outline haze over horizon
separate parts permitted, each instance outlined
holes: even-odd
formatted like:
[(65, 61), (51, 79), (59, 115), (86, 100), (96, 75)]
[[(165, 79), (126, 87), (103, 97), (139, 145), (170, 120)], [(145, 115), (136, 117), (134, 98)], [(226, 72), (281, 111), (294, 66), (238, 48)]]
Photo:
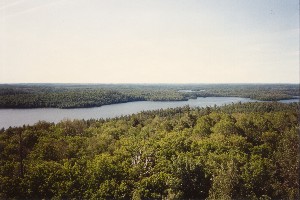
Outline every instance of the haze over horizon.
[(215, 0), (130, 0), (126, 1), (118, 0), (105, 1), (101, 0), (92, 0), (88, 1), (78, 0), (13, 0), (0, 2), (0, 83), (299, 83), (299, 0), (254, 0), (250, 1), (232, 0), (219, 1)]

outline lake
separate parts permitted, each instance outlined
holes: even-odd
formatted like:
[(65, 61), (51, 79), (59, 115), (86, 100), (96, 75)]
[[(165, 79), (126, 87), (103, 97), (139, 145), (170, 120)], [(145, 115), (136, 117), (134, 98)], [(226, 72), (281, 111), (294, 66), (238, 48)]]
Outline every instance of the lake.
[[(21, 109), (0, 109), (0, 128), (4, 127), (5, 128), (17, 126), (21, 126), (25, 124), (33, 125), (35, 123), (42, 120), (56, 123), (64, 119), (87, 119), (110, 118), (117, 117), (123, 115), (128, 115), (139, 112), (149, 110), (153, 110), (170, 108), (181, 107), (188, 105), (191, 107), (200, 107), (213, 106), (215, 105), (220, 106), (226, 104), (241, 102), (254, 102), (258, 101), (247, 98), (231, 97), (212, 97), (200, 98), (185, 101), (140, 101), (116, 104), (101, 106), (101, 107), (69, 109), (47, 108)], [(278, 101), (284, 103), (299, 102), (299, 99), (291, 99), (287, 100)]]

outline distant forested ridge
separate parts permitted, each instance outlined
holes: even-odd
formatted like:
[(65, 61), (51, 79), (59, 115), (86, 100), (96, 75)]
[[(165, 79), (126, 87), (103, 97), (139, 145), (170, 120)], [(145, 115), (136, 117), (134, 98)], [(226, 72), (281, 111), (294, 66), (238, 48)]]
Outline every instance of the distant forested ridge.
[(229, 96), (242, 97), (260, 100), (273, 101), (285, 99), (290, 99), (299, 96), (299, 85), (295, 84), (185, 84), (183, 85), (169, 84), (120, 84), (37, 84), (0, 84), (0, 108), (42, 108), (46, 107), (61, 108), (70, 108), (95, 107), (105, 105), (135, 101), (180, 101), (200, 97), (217, 97), (221, 96), (225, 97)]
[(296, 103), (288, 104), (273, 102), (258, 102), (254, 103), (240, 103), (219, 107), (193, 108), (187, 107), (172, 109), (143, 112), (137, 114), (106, 120), (64, 120), (57, 124), (44, 122), (39, 122), (32, 126), (27, 126), (4, 129), (0, 130), (0, 199), (47, 199), (51, 198), (64, 199), (205, 199), (299, 199), (299, 112), (300, 104)]

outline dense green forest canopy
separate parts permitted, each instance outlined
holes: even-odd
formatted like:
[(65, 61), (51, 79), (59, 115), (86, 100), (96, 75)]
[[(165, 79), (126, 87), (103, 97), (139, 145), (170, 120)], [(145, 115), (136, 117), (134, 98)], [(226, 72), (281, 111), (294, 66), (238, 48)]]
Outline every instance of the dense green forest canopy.
[(299, 121), (298, 117), (300, 105), (298, 103), (286, 104), (274, 102), (258, 102), (254, 103), (234, 104), (221, 107), (191, 108), (187, 107), (172, 109), (142, 112), (134, 115), (105, 120), (64, 120), (57, 124), (44, 122), (39, 122), (32, 126), (17, 127), (0, 130), (0, 199), (12, 198), (23, 199), (42, 199), (46, 198), (73, 199), (205, 199), (299, 199)]
[(173, 101), (186, 100), (199, 97), (207, 97), (230, 96), (251, 98), (253, 99), (270, 101), (295, 98), (295, 96), (299, 96), (299, 84), (180, 84), (95, 84), (0, 84), (0, 108), (40, 108), (45, 107), (68, 108), (93, 107), (117, 103), (121, 103), (135, 101)]

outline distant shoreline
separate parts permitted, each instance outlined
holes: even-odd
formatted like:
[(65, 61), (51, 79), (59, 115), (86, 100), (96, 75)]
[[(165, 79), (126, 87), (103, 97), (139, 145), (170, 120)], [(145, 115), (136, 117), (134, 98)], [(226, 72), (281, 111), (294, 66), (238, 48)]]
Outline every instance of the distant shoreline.
[(55, 84), (8, 84), (6, 85), (0, 84), (0, 109), (11, 108), (24, 108), (28, 109), (33, 108), (59, 108), (63, 109), (76, 108), (89, 108), (128, 102), (145, 101), (186, 101), (200, 97), (233, 97), (248, 98), (259, 101), (276, 101), (294, 99), (299, 97), (299, 85), (295, 84), (206, 84), (149, 84), (145, 85), (139, 84)]
[[(66, 108), (52, 107), (30, 107), (32, 108), (24, 107), (0, 107), (0, 111), (2, 109), (16, 109), (14, 110), (21, 109), (41, 109), (54, 108), (64, 110), (72, 109), (76, 109), (95, 108), (99, 108), (103, 106), (113, 105), (118, 104), (128, 103), (135, 102), (186, 102), (190, 100), (192, 100), (192, 97), (191, 99), (183, 100), (150, 100), (138, 101), (140, 100), (134, 101), (130, 101), (118, 103), (108, 104), (103, 105), (99, 106), (83, 107), (70, 107)], [(237, 96), (208, 96), (202, 97), (200, 96), (196, 98), (212, 98), (212, 97), (216, 98), (220, 97), (221, 98), (227, 97), (240, 98), (248, 99), (259, 102), (279, 102), (281, 101), (298, 99), (300, 104), (300, 98), (298, 97), (282, 99), (274, 100), (259, 100), (245, 97)]]

